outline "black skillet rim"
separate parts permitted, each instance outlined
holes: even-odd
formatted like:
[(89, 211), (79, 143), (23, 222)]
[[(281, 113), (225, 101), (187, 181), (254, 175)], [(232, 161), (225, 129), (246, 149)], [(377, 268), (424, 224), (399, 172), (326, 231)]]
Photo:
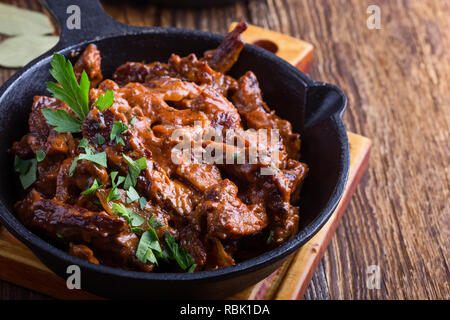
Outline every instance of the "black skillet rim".
[[(131, 271), (102, 265), (93, 264), (79, 258), (72, 256), (42, 239), (26, 228), (0, 200), (0, 219), (7, 229), (29, 247), (40, 258), (40, 250), (63, 261), (67, 265), (75, 264), (81, 267), (110, 276), (147, 280), (190, 281), (199, 280), (210, 281), (223, 280), (254, 271), (262, 268), (284, 258), (307, 242), (311, 237), (315, 235), (328, 220), (341, 198), (348, 178), (350, 154), (347, 134), (340, 113), (331, 116), (341, 144), (340, 174), (338, 183), (325, 207), (317, 217), (294, 237), (282, 245), (257, 257), (244, 261), (232, 266), (211, 271), (203, 271), (192, 273), (164, 273)], [(225, 37), (203, 31), (182, 29), (178, 28), (150, 27), (148, 28), (134, 28), (130, 31), (119, 34), (96, 37), (92, 40), (76, 43), (64, 48), (55, 47), (56, 51), (66, 55), (72, 50), (94, 42), (123, 36), (159, 33), (168, 33), (181, 36), (196, 37), (218, 43)], [(261, 57), (290, 70), (294, 76), (308, 87), (318, 84), (289, 63), (265, 50), (247, 43), (244, 49), (255, 55), (257, 58)], [(34, 66), (44, 63), (49, 63), (50, 57), (54, 50), (48, 52), (32, 61), (8, 80), (0, 89), (0, 102), (10, 87), (24, 75)], [(343, 99), (343, 107), (341, 112), (345, 109), (347, 100), (343, 92), (338, 89)]]

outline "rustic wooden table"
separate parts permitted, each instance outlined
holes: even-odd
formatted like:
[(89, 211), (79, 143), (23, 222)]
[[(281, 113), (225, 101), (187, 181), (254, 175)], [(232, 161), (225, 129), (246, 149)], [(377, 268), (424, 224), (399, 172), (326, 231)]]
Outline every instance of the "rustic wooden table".
[[(305, 299), (450, 299), (449, 243), (450, 225), (450, 155), (449, 150), (450, 104), (450, 3), (445, 0), (256, 0), (242, 1), (228, 7), (194, 10), (163, 9), (137, 2), (111, 1), (103, 0), (104, 7), (111, 16), (123, 22), (143, 26), (158, 25), (200, 29), (224, 34), (232, 21), (242, 20), (303, 39), (315, 45), (315, 59), (311, 73), (312, 78), (337, 84), (348, 94), (349, 106), (343, 117), (348, 130), (370, 137), (374, 143), (369, 169), (362, 181), (305, 295)], [(45, 299), (46, 297), (0, 280), (0, 299)], [(367, 27), (368, 7), (375, 3), (380, 7), (382, 29), (371, 30)], [(366, 285), (368, 266), (379, 265), (381, 278), (381, 289), (368, 289)], [(36, 0), (0, 0), (36, 10), (43, 10)], [(0, 69), (0, 83), (4, 82), (15, 70)]]

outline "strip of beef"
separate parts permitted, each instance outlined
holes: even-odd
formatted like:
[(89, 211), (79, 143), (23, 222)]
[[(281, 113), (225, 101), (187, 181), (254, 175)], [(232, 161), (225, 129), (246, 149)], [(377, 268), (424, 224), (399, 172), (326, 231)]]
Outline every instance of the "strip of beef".
[(87, 72), (88, 79), (89, 77), (91, 87), (95, 87), (102, 81), (103, 77), (101, 70), (101, 56), (100, 52), (94, 44), (89, 44), (86, 48), (81, 55), (77, 60), (74, 66), (74, 70), (76, 78), (80, 80), (83, 71)]
[(41, 231), (53, 237), (59, 235), (68, 241), (80, 243), (90, 243), (92, 247), (98, 254), (98, 258), (112, 259), (107, 264), (114, 265), (124, 265), (146, 271), (151, 271), (154, 265), (141, 263), (135, 256), (137, 246), (139, 239), (136, 235), (130, 232), (128, 228), (128, 223), (121, 217), (117, 215), (110, 215), (104, 211), (98, 212), (94, 212), (78, 207), (70, 205), (55, 199), (43, 199), (36, 190), (31, 190), (25, 199), (19, 202), (15, 205), (15, 209), (21, 220), (27, 227)]
[(58, 109), (62, 109), (71, 113), (70, 109), (62, 102), (54, 98), (43, 96), (34, 96), (33, 102), (28, 122), (30, 132), (19, 142), (14, 142), (11, 152), (15, 154), (20, 155), (24, 151), (20, 151), (26, 143), (29, 146), (25, 148), (27, 154), (30, 155), (30, 149), (34, 154), (38, 150), (46, 150), (45, 144), (52, 129), (47, 123), (41, 109), (50, 109), (54, 110)]
[(194, 53), (182, 58), (178, 55), (172, 54), (168, 61), (168, 65), (171, 76), (180, 78), (180, 79), (193, 82), (201, 86), (208, 86), (219, 92), (224, 96), (228, 96), (228, 92), (234, 92), (237, 87), (237, 82), (232, 78), (221, 73), (215, 71), (210, 67), (206, 61), (198, 60)]
[(129, 83), (138, 82), (143, 83), (147, 79), (156, 79), (160, 77), (168, 76), (170, 74), (169, 69), (167, 65), (159, 62), (155, 62), (151, 64), (145, 64), (137, 62), (127, 62), (117, 68), (112, 76), (112, 79), (117, 82), (121, 87)]
[(253, 72), (249, 71), (238, 80), (238, 89), (233, 95), (232, 100), (239, 112), (246, 121), (248, 128), (259, 129), (278, 129), (285, 145), (287, 150), (288, 156), (293, 159), (299, 159), (300, 141), (300, 135), (292, 132), (292, 127), (289, 122), (276, 116), (274, 112), (270, 110), (263, 100), (260, 88), (256, 77)]
[(125, 231), (113, 237), (103, 238), (96, 238), (92, 240), (92, 245), (97, 255), (102, 262), (104, 264), (115, 267), (123, 267), (134, 270), (138, 270), (146, 272), (151, 272), (154, 268), (154, 264), (148, 263), (145, 264), (138, 260), (136, 256), (136, 252), (139, 241), (139, 237), (135, 234), (128, 231)]
[(151, 82), (159, 79), (163, 77), (170, 77), (192, 82), (198, 85), (205, 86), (210, 86), (221, 93), (226, 96), (230, 90), (232, 93), (237, 87), (237, 82), (232, 78), (215, 71), (210, 67), (206, 61), (198, 60), (194, 54), (191, 54), (186, 57), (182, 58), (178, 55), (172, 54), (167, 64), (157, 63), (153, 63), (149, 65), (135, 62), (128, 62), (116, 69), (112, 77), (120, 86), (124, 86), (129, 83), (138, 83)]
[(19, 202), (15, 205), (15, 209), (24, 224), (28, 227), (37, 229), (43, 231), (52, 236), (59, 234), (69, 241), (83, 242), (90, 242), (92, 238), (103, 238), (113, 236), (127, 229), (127, 224), (125, 220), (118, 216), (112, 216), (104, 212), (92, 212), (82, 208), (76, 207), (55, 199), (44, 199), (36, 190), (31, 190), (25, 199)]
[(212, 237), (216, 237), (220, 239), (233, 238), (237, 238), (254, 233), (261, 230), (267, 226), (268, 220), (267, 216), (263, 207), (259, 205), (255, 204), (247, 206), (237, 196), (238, 189), (234, 183), (226, 179), (207, 190), (204, 197), (204, 201), (197, 206), (195, 215), (199, 216), (206, 215), (207, 225), (207, 234)]
[(231, 31), (221, 43), (217, 49), (206, 51), (202, 60), (207, 61), (211, 68), (218, 72), (225, 73), (235, 64), (239, 57), (239, 55), (243, 48), (245, 44), (241, 37), (241, 33), (242, 33), (246, 30), (248, 26), (246, 22), (242, 22), (237, 24), (235, 28)]

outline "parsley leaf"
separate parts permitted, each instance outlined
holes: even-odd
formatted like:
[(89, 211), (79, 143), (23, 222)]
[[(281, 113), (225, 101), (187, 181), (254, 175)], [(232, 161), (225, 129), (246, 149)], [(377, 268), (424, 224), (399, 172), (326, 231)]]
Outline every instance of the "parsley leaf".
[(198, 265), (194, 263), (194, 265), (193, 263), (189, 269), (188, 268), (188, 273), (190, 273), (194, 272), (194, 271), (197, 266)]
[(49, 125), (53, 126), (55, 131), (62, 133), (68, 132), (75, 133), (81, 132), (82, 121), (76, 118), (72, 115), (67, 112), (67, 111), (59, 109), (55, 110), (49, 109), (42, 109), (42, 112), (46, 120)]
[(114, 92), (111, 90), (107, 90), (105, 93), (105, 94), (100, 95), (96, 102), (95, 101), (95, 106), (101, 111), (103, 112), (105, 109), (111, 107), (114, 101)]
[(273, 240), (273, 234), (274, 234), (273, 230), (270, 230), (269, 236), (268, 237), (266, 241), (266, 244), (269, 245)]
[(59, 87), (57, 83), (51, 82), (47, 82), (47, 89), (52, 93), (54, 97), (66, 103), (79, 118), (82, 121), (89, 112), (89, 103), (88, 98), (90, 83), (87, 75), (85, 71), (82, 72), (79, 85), (76, 79), (72, 65), (70, 61), (65, 59), (62, 55), (55, 53), (50, 63), (53, 68), (49, 70), (53, 77), (60, 85)]
[(139, 242), (138, 247), (136, 252), (136, 256), (141, 262), (145, 263), (150, 262), (158, 265), (158, 263), (154, 253), (162, 253), (162, 251), (159, 243), (159, 239), (154, 229), (149, 227), (149, 230), (143, 233)]
[(167, 263), (169, 263), (170, 255), (169, 251), (167, 249), (163, 249), (165, 250), (162, 250), (162, 252), (154, 252), (156, 258), (164, 260)]
[(105, 152), (101, 152), (101, 153), (92, 154), (88, 153), (84, 154), (80, 154), (78, 157), (79, 160), (87, 160), (97, 164), (106, 168), (107, 166), (107, 157)]
[(145, 197), (140, 197), (139, 199), (139, 203), (141, 210), (144, 210), (145, 206), (146, 206), (147, 202)]
[(94, 140), (93, 140), (95, 144), (100, 145), (104, 144), (105, 143), (105, 139), (104, 138), (101, 134), (97, 133), (97, 134), (94, 138)]
[(38, 162), (40, 162), (44, 160), (46, 156), (46, 153), (42, 150), (37, 150), (36, 154), (36, 158)]
[(19, 174), (19, 178), (24, 189), (26, 189), (30, 186), (36, 181), (37, 161), (36, 159), (23, 160), (16, 155), (15, 158), (14, 163), (15, 171)]
[(127, 192), (127, 198), (126, 200), (127, 204), (131, 203), (139, 199), (139, 195), (135, 189), (134, 187), (130, 186), (130, 187)]
[(113, 203), (112, 208), (113, 211), (120, 216), (126, 219), (131, 227), (137, 227), (142, 225), (145, 221), (145, 220), (133, 211), (124, 205), (120, 203)]
[(139, 227), (131, 227), (130, 230), (134, 233), (140, 235), (142, 235), (145, 231), (145, 230)]
[(130, 122), (130, 126), (133, 128), (134, 128), (136, 119), (136, 116), (133, 116)]
[(107, 202), (116, 200), (120, 198), (120, 194), (118, 190), (117, 189), (119, 185), (125, 181), (125, 177), (121, 176), (118, 177), (116, 182), (116, 178), (118, 174), (117, 170), (110, 173), (112, 188), (108, 194), (107, 198)]
[(124, 141), (121, 136), (123, 134), (127, 132), (128, 131), (128, 127), (125, 123), (117, 121), (115, 121), (111, 130), (110, 136), (110, 140), (113, 141), (115, 141), (120, 144), (124, 146), (125, 145)]
[(149, 219), (148, 224), (150, 228), (150, 226), (156, 229), (157, 228), (164, 226), (164, 225), (160, 222), (153, 216)]
[(87, 160), (94, 163), (104, 167), (107, 168), (107, 157), (105, 152), (95, 153), (94, 154), (94, 149), (88, 144), (87, 140), (83, 138), (84, 139), (81, 139), (79, 144), (79, 148), (84, 148), (86, 153), (82, 154), (79, 154), (73, 161), (69, 169), (69, 176), (73, 176), (74, 173), (76, 169), (77, 163), (80, 160)]
[(89, 188), (82, 192), (80, 193), (83, 195), (88, 195), (93, 193), (102, 186), (98, 181), (96, 178), (93, 183)]
[(86, 149), (88, 147), (89, 143), (89, 142), (86, 138), (82, 138), (79, 143), (78, 148), (81, 148)]
[(194, 264), (195, 261), (190, 254), (186, 251), (182, 245), (176, 243), (175, 240), (169, 232), (165, 232), (165, 241), (169, 249), (170, 254), (171, 256), (178, 264), (183, 270), (185, 270)]
[(124, 159), (126, 160), (129, 165), (128, 175), (126, 177), (125, 181), (124, 188), (128, 190), (131, 186), (133, 187), (137, 184), (137, 179), (140, 173), (140, 171), (147, 168), (147, 164), (145, 156), (135, 161), (129, 157), (124, 154), (123, 155)]

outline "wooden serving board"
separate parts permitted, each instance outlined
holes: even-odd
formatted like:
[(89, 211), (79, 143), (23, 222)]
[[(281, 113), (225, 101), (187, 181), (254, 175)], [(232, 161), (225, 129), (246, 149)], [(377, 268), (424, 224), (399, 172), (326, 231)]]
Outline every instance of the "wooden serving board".
[[(348, 182), (341, 201), (333, 214), (324, 226), (308, 243), (303, 246), (284, 263), (282, 267), (268, 277), (252, 287), (229, 298), (232, 299), (301, 299), (332, 237), (358, 183), (367, 167), (371, 146), (371, 140), (356, 134), (348, 133), (350, 145), (350, 170)], [(99, 299), (99, 297), (81, 290), (68, 290), (65, 281), (60, 278), (39, 261), (37, 257), (23, 244), (11, 235), (4, 227), (0, 225), (0, 278), (4, 280), (59, 299)], [(311, 66), (313, 54), (313, 46), (306, 42), (284, 35), (253, 26), (249, 26), (243, 37), (247, 42), (259, 44), (268, 49), (276, 49), (276, 54), (295, 65), (304, 72), (308, 72)]]

